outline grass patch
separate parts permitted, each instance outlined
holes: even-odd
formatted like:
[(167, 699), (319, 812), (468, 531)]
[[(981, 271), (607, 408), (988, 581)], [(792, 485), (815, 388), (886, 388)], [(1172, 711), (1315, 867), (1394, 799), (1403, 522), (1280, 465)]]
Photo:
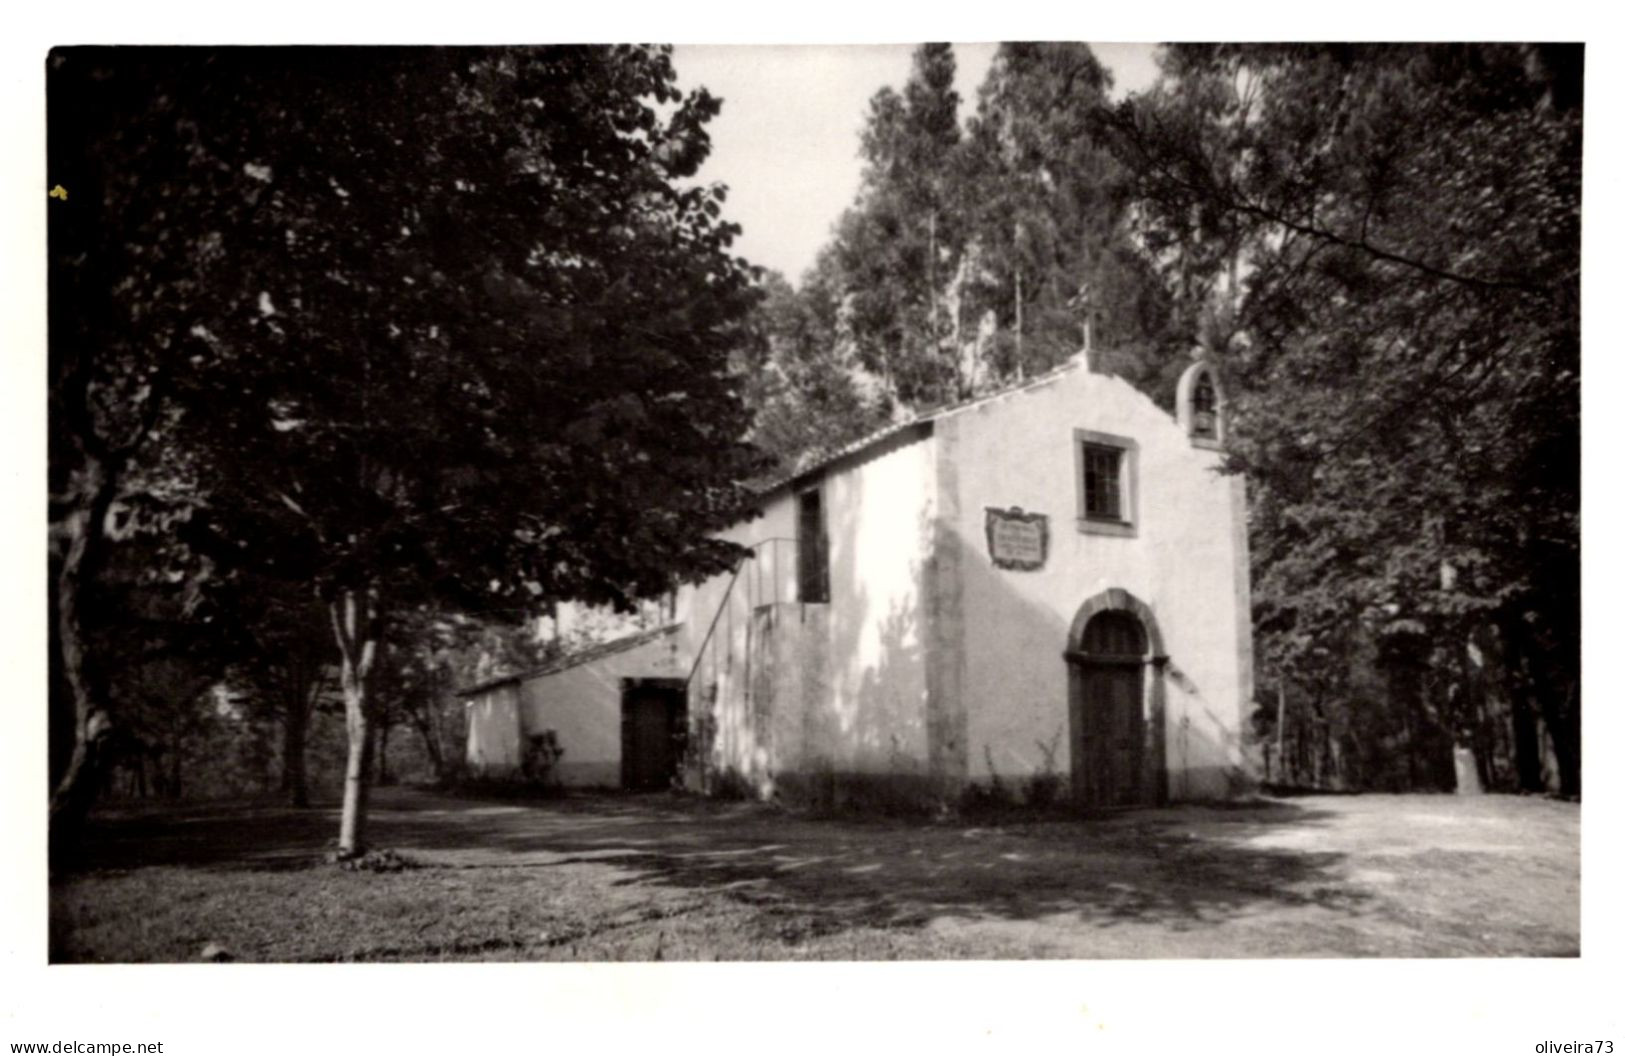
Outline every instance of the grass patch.
[(273, 962), (594, 960), (921, 959), (971, 956), (981, 950), (905, 928), (833, 926), (823, 915), (751, 906), (720, 894), (698, 895), (596, 883), (591, 876), (524, 867), (422, 868), (403, 873), (369, 874), (321, 867), (272, 873), (157, 868), (74, 879), (52, 889), (51, 959), (56, 962), (196, 962), (210, 943), (222, 948), (235, 961)]

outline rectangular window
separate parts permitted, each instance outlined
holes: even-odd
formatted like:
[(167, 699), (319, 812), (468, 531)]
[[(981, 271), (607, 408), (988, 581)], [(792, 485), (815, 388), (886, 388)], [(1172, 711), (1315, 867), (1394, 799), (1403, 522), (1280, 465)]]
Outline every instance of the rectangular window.
[(1087, 533), (1130, 536), (1137, 534), (1137, 465), (1138, 445), (1132, 438), (1079, 429), (1074, 431), (1078, 520), (1079, 530)]
[(797, 524), (798, 596), (801, 602), (828, 603), (829, 597), (828, 548), (821, 491), (817, 489), (798, 494)]
[(1122, 503), (1121, 470), (1123, 453), (1121, 449), (1093, 443), (1084, 443), (1084, 457), (1085, 517), (1118, 521), (1124, 520)]

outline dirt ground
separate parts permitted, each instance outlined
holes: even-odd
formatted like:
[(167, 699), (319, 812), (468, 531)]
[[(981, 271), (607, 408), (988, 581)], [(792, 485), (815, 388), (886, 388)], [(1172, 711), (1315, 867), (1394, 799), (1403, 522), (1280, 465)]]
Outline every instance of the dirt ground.
[(82, 867), (52, 881), (51, 958), (55, 961), (192, 961), (211, 942), (238, 960), (572, 960), (1576, 956), (1579, 952), (1579, 806), (1528, 797), (1334, 796), (1123, 812), (1106, 818), (971, 823), (807, 818), (763, 806), (668, 796), (587, 795), (546, 802), (473, 801), (401, 788), (375, 794), (371, 843), (397, 851), (419, 867), (395, 873), (348, 873), (320, 861), (337, 830), (337, 810), (229, 807), (101, 812)]

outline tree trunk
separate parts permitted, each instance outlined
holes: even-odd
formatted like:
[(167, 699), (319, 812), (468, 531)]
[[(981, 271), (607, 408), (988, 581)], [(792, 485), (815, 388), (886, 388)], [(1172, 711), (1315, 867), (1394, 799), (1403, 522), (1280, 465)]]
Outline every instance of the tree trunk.
[(1561, 700), (1555, 692), (1543, 695), (1543, 714), (1558, 766), (1560, 795), (1569, 798), (1578, 798), (1581, 793), (1579, 722), (1579, 687), (1577, 678)]
[(369, 692), (376, 654), (379, 623), (376, 591), (369, 589), (363, 594), (352, 588), (341, 592), (329, 608), (341, 656), (340, 671), (348, 744), (338, 853), (342, 859), (364, 854), (371, 744)]
[(928, 287), (929, 309), (928, 327), (929, 335), (928, 354), (934, 364), (940, 352), (937, 330), (937, 293), (935, 273), (936, 261), (936, 215), (933, 211), (928, 218), (928, 273), (927, 277)]
[[(436, 727), (432, 711), (425, 710), (423, 714), (414, 716), (413, 724), (418, 730), (437, 783), (444, 783), (448, 777)], [(425, 705), (427, 710), (435, 707), (432, 702)]]
[[(977, 359), (977, 350), (973, 345), (970, 354), (965, 354), (963, 342), (963, 283), (960, 282), (954, 305), (954, 315), (952, 326), (954, 353), (956, 364), (965, 364), (964, 376), (960, 380), (958, 399), (968, 399), (972, 394), (975, 386)], [(960, 274), (962, 278), (963, 268), (962, 264)]]
[[(1479, 790), (1487, 792), (1496, 789), (1493, 737), (1487, 717), (1484, 680), (1480, 665), (1474, 663), (1470, 639), (1468, 635), (1460, 637), (1455, 646), (1455, 660), (1458, 668), (1459, 692), (1453, 726), (1457, 747), (1469, 749)], [(1457, 791), (1462, 791), (1462, 783), (1458, 776)]]
[(307, 752), (309, 724), (312, 712), (322, 687), (322, 668), (319, 662), (313, 664), (302, 648), (296, 646), (290, 652), (287, 663), (287, 679), (283, 686), (282, 726), (283, 742), (280, 791), (290, 805), (301, 808), (309, 806)]
[(1018, 267), (1015, 274), (1015, 302), (1014, 307), (1016, 380), (1021, 381), (1024, 377), (1023, 324), (1022, 289), (1022, 273)]
[(1284, 787), (1289, 785), (1286, 749), (1286, 700), (1285, 685), (1284, 681), (1277, 684), (1277, 743), (1276, 754), (1279, 773), (1277, 780)]
[(61, 668), (72, 699), (74, 714), (74, 745), (66, 768), (53, 791), (49, 808), (49, 841), (51, 858), (56, 861), (75, 845), (100, 782), (100, 743), (112, 727), (95, 662), (87, 648), (82, 606), (106, 547), (106, 518), (118, 489), (114, 476), (99, 459), (87, 458), (80, 482), (81, 503), (65, 525), (68, 543), (57, 579), (57, 634)]
[(1420, 708), (1420, 691), (1407, 672), (1402, 684), (1401, 714), (1406, 752), (1406, 777), (1405, 792), (1417, 792), (1420, 781), (1417, 750), (1418, 731), (1417, 714)]
[(348, 747), (344, 784), (339, 851), (341, 857), (355, 857), (364, 853), (371, 747), (364, 689), (352, 675), (350, 662), (346, 659), (344, 693)]
[[(1517, 776), (1517, 791), (1535, 794), (1544, 791), (1538, 729), (1534, 709), (1531, 705), (1526, 691), (1521, 685), (1513, 684), (1508, 690), (1511, 701), (1515, 764)], [(1521, 682), (1521, 678), (1513, 674), (1509, 679), (1515, 683)]]
[(1581, 658), (1578, 645), (1578, 619), (1552, 621), (1552, 612), (1543, 612), (1537, 625), (1522, 627), (1521, 646), (1527, 658), (1530, 691), (1549, 738), (1557, 772), (1559, 794), (1568, 798), (1579, 798), (1581, 791), (1580, 765), (1580, 672)]
[(302, 684), (303, 679), (296, 679), (284, 702), (283, 731), (283, 760), (281, 790), (290, 805), (302, 808), (309, 805), (306, 752), (311, 694)]
[(1545, 791), (1537, 719), (1537, 707), (1532, 699), (1531, 666), (1523, 635), (1517, 625), (1519, 621), (1515, 615), (1502, 619), (1500, 631), (1506, 686), (1510, 704), (1518, 792), (1540, 793)]
[(388, 760), (387, 751), (391, 724), (382, 717), (375, 722), (377, 733), (377, 784), (382, 787), (391, 784), (392, 778), (388, 768)]

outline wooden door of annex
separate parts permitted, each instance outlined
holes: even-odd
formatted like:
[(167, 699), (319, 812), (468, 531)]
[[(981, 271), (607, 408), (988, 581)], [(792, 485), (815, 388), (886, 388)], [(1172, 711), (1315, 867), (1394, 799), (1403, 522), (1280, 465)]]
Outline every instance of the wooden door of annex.
[(632, 680), (622, 689), (622, 786), (630, 790), (646, 791), (670, 788), (677, 777), (686, 722), (686, 703), (681, 683), (666, 684), (664, 680)]

